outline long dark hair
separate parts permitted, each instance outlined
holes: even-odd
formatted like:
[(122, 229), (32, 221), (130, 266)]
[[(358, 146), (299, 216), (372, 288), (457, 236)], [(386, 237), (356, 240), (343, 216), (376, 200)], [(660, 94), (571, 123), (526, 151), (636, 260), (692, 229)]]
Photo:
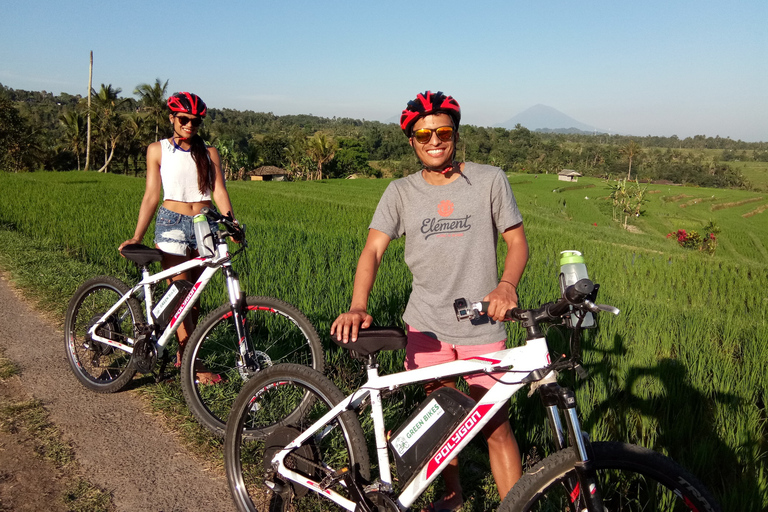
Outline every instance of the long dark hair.
[(213, 191), (215, 179), (215, 167), (210, 159), (207, 147), (201, 136), (195, 133), (190, 139), (190, 151), (197, 168), (198, 182), (199, 191), (203, 194), (209, 191)]

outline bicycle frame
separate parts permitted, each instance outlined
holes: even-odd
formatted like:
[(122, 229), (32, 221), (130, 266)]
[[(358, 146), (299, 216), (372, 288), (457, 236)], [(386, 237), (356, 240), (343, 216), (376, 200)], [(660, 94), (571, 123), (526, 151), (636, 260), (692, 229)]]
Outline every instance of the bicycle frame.
[[(96, 334), (96, 330), (116, 311), (138, 291), (144, 294), (146, 319), (151, 322), (153, 306), (151, 288), (161, 281), (195, 268), (205, 267), (203, 271), (188, 294), (181, 302), (164, 331), (154, 343), (159, 356), (181, 323), (198, 300), (200, 295), (216, 272), (223, 267), (225, 271), (230, 303), (234, 309), (241, 299), (242, 295), (238, 278), (232, 270), (230, 256), (226, 242), (220, 238), (216, 248), (216, 254), (210, 257), (197, 257), (155, 274), (150, 274), (146, 267), (142, 267), (142, 280), (138, 283), (105, 313), (89, 330), (88, 334), (95, 340), (104, 344), (109, 345), (129, 353), (133, 353), (134, 338), (127, 337), (127, 344), (105, 338)], [(241, 331), (241, 322), (236, 321), (237, 330)], [(239, 340), (243, 340), (243, 333), (238, 332)]]
[[(382, 376), (378, 375), (378, 366), (368, 366), (368, 381), (312, 425), (276, 455), (272, 461), (281, 477), (288, 479), (321, 494), (345, 509), (352, 511), (356, 509), (357, 504), (329, 489), (324, 489), (320, 483), (290, 470), (284, 463), (289, 452), (313, 436), (320, 435), (328, 423), (347, 410), (357, 408), (366, 398), (370, 398), (380, 479), (383, 490), (389, 491), (392, 487), (392, 479), (381, 398), (382, 391), (394, 390), (405, 385), (450, 377), (486, 372), (504, 372), (498, 380), (464, 417), (445, 442), (437, 448), (428, 461), (405, 485), (396, 502), (403, 511), (410, 507), (447, 465), (482, 429), (514, 394), (527, 383), (526, 378), (532, 373), (551, 365), (549, 350), (544, 336), (527, 340), (525, 345), (453, 362)], [(540, 384), (556, 383), (554, 372), (548, 370), (544, 378), (535, 378)], [(574, 411), (573, 416), (568, 418), (570, 430), (581, 431)], [(581, 453), (586, 455), (581, 435), (571, 436), (577, 445), (581, 439)], [(553, 427), (561, 430), (555, 434), (562, 439), (562, 432), (558, 422)]]

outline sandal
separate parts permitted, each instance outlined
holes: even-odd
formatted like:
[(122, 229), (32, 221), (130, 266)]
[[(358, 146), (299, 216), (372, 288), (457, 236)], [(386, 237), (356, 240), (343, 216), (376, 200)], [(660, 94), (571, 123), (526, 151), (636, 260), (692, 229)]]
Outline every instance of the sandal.
[(211, 385), (220, 383), (223, 379), (219, 374), (215, 374), (209, 371), (200, 371), (196, 373), (196, 383), (204, 385)]
[(195, 369), (196, 383), (204, 385), (215, 384), (221, 383), (223, 379), (222, 379), (221, 375), (211, 372), (202, 362), (198, 360), (195, 365)]

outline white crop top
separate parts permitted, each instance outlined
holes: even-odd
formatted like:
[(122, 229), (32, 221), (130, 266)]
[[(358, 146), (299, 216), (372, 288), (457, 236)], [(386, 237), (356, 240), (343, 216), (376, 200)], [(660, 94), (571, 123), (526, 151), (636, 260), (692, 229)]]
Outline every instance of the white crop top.
[(161, 143), (162, 152), (160, 169), (164, 199), (182, 202), (194, 202), (211, 201), (210, 190), (201, 195), (198, 187), (197, 168), (190, 151), (182, 149), (170, 139), (163, 139)]

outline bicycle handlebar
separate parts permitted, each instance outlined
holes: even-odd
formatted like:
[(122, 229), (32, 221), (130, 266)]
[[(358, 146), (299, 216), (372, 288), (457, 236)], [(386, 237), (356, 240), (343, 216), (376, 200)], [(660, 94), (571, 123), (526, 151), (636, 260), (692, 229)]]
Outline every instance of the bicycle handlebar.
[(203, 214), (209, 219), (224, 225), (226, 229), (226, 234), (232, 238), (232, 240), (238, 243), (245, 243), (245, 225), (241, 226), (235, 222), (231, 215), (232, 214), (225, 216), (214, 210), (212, 210), (204, 206), (200, 211)]
[[(560, 321), (563, 317), (571, 312), (571, 308), (588, 310), (595, 313), (602, 311), (618, 314), (619, 310), (612, 306), (594, 304), (589, 298), (596, 289), (596, 285), (588, 279), (583, 279), (567, 287), (561, 298), (554, 302), (546, 303), (537, 308), (528, 309), (514, 308), (507, 312), (504, 321), (520, 321), (525, 328), (534, 327), (543, 322), (550, 323)], [(458, 321), (477, 319), (487, 311), (488, 302), (479, 302), (469, 303), (465, 298), (454, 300), (454, 308)]]

